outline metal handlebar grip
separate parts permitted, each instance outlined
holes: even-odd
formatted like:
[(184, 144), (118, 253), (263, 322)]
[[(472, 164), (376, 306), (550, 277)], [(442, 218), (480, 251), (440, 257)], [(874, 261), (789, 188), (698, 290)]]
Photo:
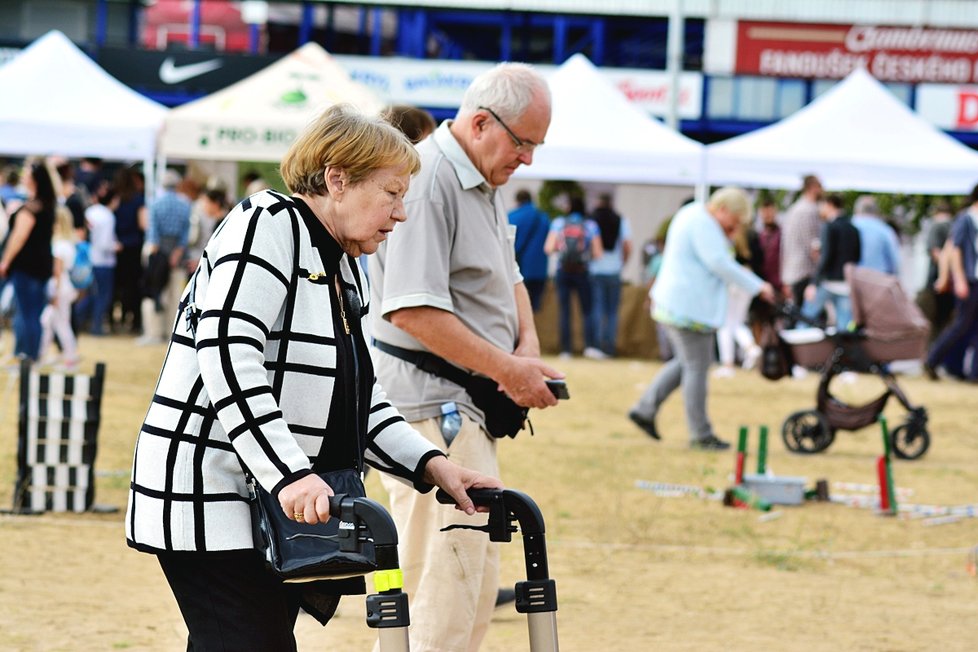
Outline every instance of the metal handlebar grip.
[[(477, 507), (481, 507), (490, 505), (494, 497), (504, 491), (499, 489), (489, 489), (473, 488), (467, 490), (467, 494)], [(449, 505), (455, 505), (456, 501), (452, 496), (442, 489), (438, 489), (436, 493), (436, 499), (439, 503)]]

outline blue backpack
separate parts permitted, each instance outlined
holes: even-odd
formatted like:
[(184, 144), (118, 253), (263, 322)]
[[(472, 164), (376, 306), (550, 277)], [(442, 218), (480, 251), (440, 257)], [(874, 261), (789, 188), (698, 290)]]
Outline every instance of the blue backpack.
[(73, 286), (77, 289), (82, 290), (88, 289), (92, 285), (94, 278), (93, 266), (90, 255), (90, 243), (87, 241), (81, 241), (76, 244), (75, 258), (74, 263), (69, 271), (69, 277)]

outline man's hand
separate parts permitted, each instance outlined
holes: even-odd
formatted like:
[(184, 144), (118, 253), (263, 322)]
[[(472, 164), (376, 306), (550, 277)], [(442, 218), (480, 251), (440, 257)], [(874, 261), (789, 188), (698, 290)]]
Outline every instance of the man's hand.
[(963, 300), (967, 299), (969, 295), (969, 285), (966, 278), (955, 275), (954, 280), (954, 293), (957, 298)]
[(498, 383), (500, 389), (519, 405), (531, 408), (543, 408), (556, 405), (558, 401), (545, 383), (546, 379), (562, 379), (565, 375), (536, 358), (529, 358), (512, 355), (504, 372), (500, 378), (494, 378)]
[(815, 300), (817, 294), (817, 290), (815, 284), (810, 284), (805, 288), (804, 295), (804, 300), (807, 302), (811, 302)]
[(452, 496), (456, 503), (456, 509), (472, 515), (479, 511), (484, 512), (488, 511), (488, 506), (477, 508), (466, 493), (467, 489), (474, 488), (493, 488), (500, 489), (504, 488), (500, 480), (458, 465), (439, 455), (430, 459), (425, 466), (424, 480), (439, 487)]
[(772, 304), (775, 302), (776, 298), (775, 290), (771, 284), (765, 281), (761, 287), (758, 294), (762, 300)]

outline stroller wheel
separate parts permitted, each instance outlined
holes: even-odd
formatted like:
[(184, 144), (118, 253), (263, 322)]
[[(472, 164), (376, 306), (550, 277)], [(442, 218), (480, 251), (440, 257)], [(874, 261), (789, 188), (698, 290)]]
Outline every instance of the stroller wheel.
[(782, 430), (782, 437), (787, 448), (792, 452), (803, 454), (811, 454), (823, 451), (834, 441), (835, 430), (830, 428), (824, 415), (819, 410), (803, 410), (791, 414), (785, 419)]
[(897, 427), (890, 434), (892, 448), (897, 458), (911, 460), (921, 457), (928, 449), (930, 442), (930, 436), (925, 426), (908, 422)]

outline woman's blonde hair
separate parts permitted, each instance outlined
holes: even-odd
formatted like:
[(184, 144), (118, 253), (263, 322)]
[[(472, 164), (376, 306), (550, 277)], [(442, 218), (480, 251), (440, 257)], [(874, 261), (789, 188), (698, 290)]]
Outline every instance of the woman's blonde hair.
[(737, 216), (739, 224), (746, 224), (750, 218), (750, 201), (748, 196), (743, 190), (733, 187), (724, 187), (717, 190), (711, 195), (707, 204), (707, 209), (720, 208), (724, 209)]
[(733, 234), (732, 240), (737, 257), (743, 260), (751, 260), (752, 256), (748, 235), (748, 227), (745, 223), (741, 223)]
[(72, 212), (66, 206), (60, 205), (55, 210), (55, 216), (52, 231), (52, 240), (67, 240), (75, 243), (77, 239)]
[(329, 107), (298, 136), (285, 155), (280, 166), (280, 174), (290, 192), (311, 195), (327, 195), (324, 173), (326, 166), (338, 167), (347, 173), (351, 186), (356, 184), (378, 169), (386, 167), (399, 168), (412, 175), (420, 171), (420, 159), (414, 147), (402, 133), (381, 118), (366, 116), (349, 105), (341, 104)]

